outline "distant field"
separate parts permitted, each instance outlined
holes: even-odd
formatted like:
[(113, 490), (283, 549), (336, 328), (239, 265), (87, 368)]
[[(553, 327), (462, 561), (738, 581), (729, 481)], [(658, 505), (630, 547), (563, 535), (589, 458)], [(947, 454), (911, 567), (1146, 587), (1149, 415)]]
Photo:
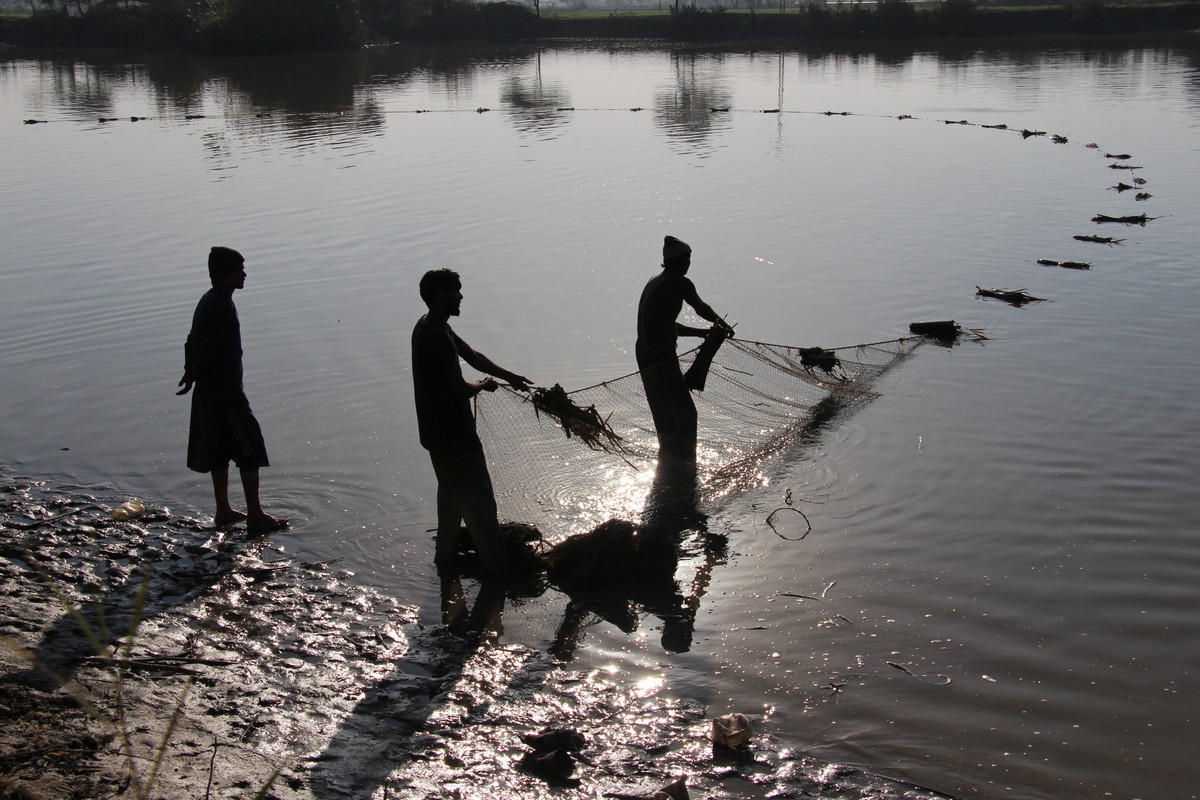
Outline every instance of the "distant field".
[[(568, 20), (626, 18), (649, 19), (670, 17), (669, 7), (662, 8), (626, 9), (598, 8), (574, 9), (542, 9), (542, 18)], [(977, 5), (981, 11), (1041, 11), (1081, 4), (1080, 0), (1072, 2), (1022, 2), (981, 2)], [(781, 11), (778, 7), (753, 9), (727, 6), (720, 6), (721, 13), (733, 15), (773, 16), (777, 15), (794, 16), (803, 12), (803, 8), (791, 5)], [(1136, 0), (1125, 2), (1109, 0), (1102, 5), (1110, 7), (1166, 8), (1178, 5), (1174, 2), (1140, 2)], [(815, 3), (818, 7), (833, 8), (855, 5), (876, 5), (878, 0), (829, 0), (824, 3)], [(941, 0), (910, 0), (910, 4), (916, 8), (931, 8), (937, 6)], [(717, 11), (719, 7), (706, 5), (699, 7), (706, 11)]]

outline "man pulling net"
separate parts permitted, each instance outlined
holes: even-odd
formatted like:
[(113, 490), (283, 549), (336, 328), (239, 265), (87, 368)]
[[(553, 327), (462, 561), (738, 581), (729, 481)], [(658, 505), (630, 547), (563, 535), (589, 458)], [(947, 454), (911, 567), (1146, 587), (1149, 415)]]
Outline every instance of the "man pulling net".
[[(718, 345), (724, 337), (733, 335), (733, 329), (699, 295), (694, 284), (687, 276), (691, 263), (691, 247), (669, 234), (664, 240), (662, 270), (645, 285), (638, 305), (636, 355), (640, 375), (658, 439), (660, 459), (690, 463), (696, 460), (697, 432), (697, 411), (677, 355), (678, 336), (717, 337), (711, 340)], [(713, 323), (713, 329), (709, 330), (686, 326), (677, 321), (685, 302), (703, 319)]]

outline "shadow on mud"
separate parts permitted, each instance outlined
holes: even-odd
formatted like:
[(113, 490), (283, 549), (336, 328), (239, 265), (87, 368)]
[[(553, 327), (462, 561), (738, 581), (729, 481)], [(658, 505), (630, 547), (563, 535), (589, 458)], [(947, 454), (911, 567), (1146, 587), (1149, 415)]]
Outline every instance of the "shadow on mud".
[[(81, 665), (112, 660), (141, 623), (166, 615), (212, 592), (212, 588), (238, 570), (239, 559), (260, 551), (265, 537), (250, 536), (241, 528), (215, 530), (190, 517), (175, 517), (165, 507), (151, 507), (136, 521), (115, 521), (108, 512), (124, 499), (107, 487), (67, 485), (47, 489), (33, 481), (9, 480), (0, 488), (6, 525), (14, 534), (0, 541), (0, 556), (38, 578), (44, 591), (39, 599), (46, 608), (46, 618), (57, 620), (47, 628), (32, 620), (23, 621), (28, 633), (41, 629), (37, 643), (26, 652), (34, 663), (26, 672), (11, 674), (6, 678), (48, 689), (69, 683)], [(169, 669), (163, 660), (154, 666)]]
[[(441, 626), (421, 633), (397, 671), (368, 690), (319, 757), (313, 771), (313, 792), (320, 798), (371, 797), (380, 789), (403, 796), (422, 791), (449, 791), (466, 770), (501, 795), (511, 791), (528, 798), (600, 780), (615, 781), (628, 793), (630, 777), (640, 775), (638, 791), (654, 791), (642, 760), (655, 758), (657, 747), (627, 736), (622, 766), (608, 760), (600, 769), (586, 753), (609, 736), (598, 727), (650, 700), (623, 693), (614, 683), (591, 676), (585, 679), (562, 668), (572, 659), (588, 626), (602, 620), (632, 634), (647, 614), (662, 620), (662, 648), (670, 653), (690, 650), (696, 612), (715, 566), (724, 562), (725, 538), (707, 534), (698, 506), (695, 468), (671, 467), (658, 471), (640, 524), (615, 519), (550, 546), (530, 526), (505, 525), (511, 563), (523, 565), (519, 574), (502, 580), (481, 575), (470, 550), (441, 575)], [(501, 643), (506, 602), (525, 603), (555, 591), (566, 597), (566, 606), (547, 653)], [(555, 750), (554, 759), (531, 759), (527, 740), (542, 729), (570, 730), (586, 751), (581, 755)], [(704, 559), (686, 594), (675, 579), (684, 536), (701, 536)], [(703, 723), (703, 707), (688, 702), (650, 718)], [(647, 720), (638, 725), (648, 732), (656, 723)], [(459, 539), (469, 549), (469, 535)]]

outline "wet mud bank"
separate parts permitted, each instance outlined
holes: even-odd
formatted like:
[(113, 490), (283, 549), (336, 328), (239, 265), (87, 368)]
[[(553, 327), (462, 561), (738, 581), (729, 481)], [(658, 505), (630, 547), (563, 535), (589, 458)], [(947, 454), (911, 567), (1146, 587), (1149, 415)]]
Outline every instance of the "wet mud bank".
[[(421, 626), (416, 608), (356, 583), (336, 562), (310, 563), (291, 558), (283, 546), (237, 529), (216, 531), (202, 513), (152, 504), (138, 521), (114, 521), (110, 512), (128, 498), (115, 489), (24, 478), (0, 473), (0, 798), (150, 797), (157, 798), (519, 798), (646, 798), (684, 777), (667, 795), (715, 798), (941, 798), (937, 792), (817, 761), (788, 739), (786, 720), (751, 716), (754, 736), (736, 749), (713, 744), (710, 709), (665, 687), (650, 691), (519, 644), (497, 642), (488, 625), (488, 599), (470, 579), (463, 579), (463, 600), (474, 608), (451, 625)], [(539, 740), (547, 729), (570, 732)]]

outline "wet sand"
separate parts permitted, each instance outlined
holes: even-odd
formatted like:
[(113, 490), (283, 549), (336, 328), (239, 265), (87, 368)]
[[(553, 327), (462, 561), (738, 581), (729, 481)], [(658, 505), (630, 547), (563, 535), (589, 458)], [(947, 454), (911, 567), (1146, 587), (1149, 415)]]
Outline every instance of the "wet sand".
[[(526, 646), (497, 643), (493, 631), (502, 597), (491, 598), (464, 578), (461, 611), (449, 625), (419, 625), (417, 609), (358, 585), (336, 562), (308, 563), (291, 558), (282, 546), (237, 528), (217, 532), (202, 513), (151, 504), (139, 521), (116, 522), (110, 512), (128, 497), (111, 487), (73, 485), (0, 474), (0, 731), (0, 797), (305, 798), (639, 798), (684, 777), (691, 797), (940, 798), (937, 792), (817, 761), (790, 742), (775, 718), (751, 715), (755, 736), (737, 750), (713, 745), (707, 708), (662, 689), (632, 687), (602, 671), (582, 669)], [(542, 766), (530, 762), (536, 752), (523, 738), (547, 729), (571, 729), (582, 737), (582, 747)]]

